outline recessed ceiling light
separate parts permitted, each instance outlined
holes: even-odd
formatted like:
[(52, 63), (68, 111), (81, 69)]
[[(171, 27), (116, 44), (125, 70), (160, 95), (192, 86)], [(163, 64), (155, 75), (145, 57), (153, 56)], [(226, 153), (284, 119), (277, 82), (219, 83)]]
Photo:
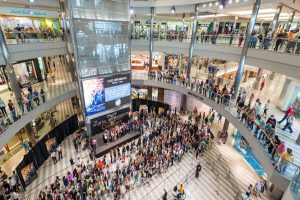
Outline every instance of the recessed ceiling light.
[(230, 1), (227, 3), (232, 4), (232, 0), (228, 0)]
[(171, 9), (171, 12), (174, 13), (175, 13), (175, 9), (174, 5)]
[(27, 0), (31, 3), (34, 3), (34, 0)]
[(203, 4), (203, 8), (207, 7), (206, 6), (206, 4)]
[(212, 3), (210, 1), (209, 6), (210, 7), (212, 7)]
[(235, 0), (236, 3), (239, 3), (239, 0)]
[(223, 9), (224, 7), (221, 3), (219, 6), (220, 9)]
[(218, 6), (219, 4), (219, 2), (215, 2), (215, 6)]
[(132, 8), (130, 8), (130, 13), (133, 14), (134, 14), (134, 9)]

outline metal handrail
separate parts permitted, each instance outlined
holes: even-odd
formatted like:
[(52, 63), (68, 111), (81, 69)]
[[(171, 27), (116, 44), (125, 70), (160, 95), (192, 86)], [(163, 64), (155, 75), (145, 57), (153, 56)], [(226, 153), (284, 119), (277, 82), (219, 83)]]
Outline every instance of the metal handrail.
[[(28, 113), (35, 109), (36, 108), (40, 106), (36, 105), (38, 106), (33, 106), (34, 102), (34, 98), (33, 96), (31, 104), (32, 108), (30, 106), (30, 110), (28, 111), (24, 102), (23, 105), (23, 109), (20, 108), (17, 102), (18, 101), (14, 102), (15, 109), (7, 113), (7, 115), (0, 118), (0, 126), (2, 134), (0, 132), (0, 136), (15, 122), (24, 117)], [(52, 90), (44, 93), (45, 103), (57, 97), (70, 90), (72, 90), (76, 88), (76, 84), (75, 82), (71, 82), (64, 85), (59, 86)], [(59, 93), (54, 96), (50, 95), (53, 90), (59, 90)], [(41, 105), (43, 102), (41, 99), (42, 95), (40, 93), (38, 97)], [(24, 113), (23, 111), (24, 108)]]

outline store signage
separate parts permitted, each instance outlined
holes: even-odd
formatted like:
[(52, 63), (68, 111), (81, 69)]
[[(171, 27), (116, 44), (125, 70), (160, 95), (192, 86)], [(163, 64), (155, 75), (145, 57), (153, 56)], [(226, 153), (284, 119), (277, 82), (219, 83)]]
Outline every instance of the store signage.
[(188, 95), (190, 95), (201, 101), (203, 101), (203, 97), (199, 96), (200, 95), (195, 94), (192, 92), (188, 92)]
[(58, 11), (52, 10), (41, 10), (35, 9), (25, 8), (7, 7), (3, 6), (1, 7), (0, 8), (0, 15), (7, 15), (20, 16), (37, 17), (58, 18)]
[(32, 16), (43, 17), (47, 17), (47, 13), (44, 11), (35, 10), (27, 9), (15, 9), (13, 8), (9, 10), (9, 13), (13, 15), (20, 15), (25, 16), (23, 15)]

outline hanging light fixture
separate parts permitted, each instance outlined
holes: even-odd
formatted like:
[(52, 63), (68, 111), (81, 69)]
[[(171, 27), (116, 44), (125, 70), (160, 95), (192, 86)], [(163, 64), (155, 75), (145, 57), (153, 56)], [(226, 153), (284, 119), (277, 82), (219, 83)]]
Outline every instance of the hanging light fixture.
[(172, 6), (171, 11), (173, 13), (175, 13), (175, 8), (176, 7)]

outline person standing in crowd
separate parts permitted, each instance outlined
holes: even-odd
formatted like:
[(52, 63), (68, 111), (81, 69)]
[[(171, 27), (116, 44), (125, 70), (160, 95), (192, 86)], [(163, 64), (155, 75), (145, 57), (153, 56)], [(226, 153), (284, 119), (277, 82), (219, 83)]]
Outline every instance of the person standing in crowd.
[(45, 103), (45, 93), (43, 89), (41, 87), (40, 93), (41, 99), (42, 97), (42, 102)]
[(288, 119), (289, 117), (293, 115), (294, 111), (292, 106), (289, 106), (289, 107), (285, 113), (284, 118), (283, 116), (282, 120), (278, 121), (278, 124), (280, 124), (284, 121)]
[(55, 73), (53, 69), (51, 72), (50, 70), (50, 76), (54, 84), (55, 82)]
[(291, 116), (287, 118), (286, 123), (283, 129), (281, 130), (286, 131), (284, 130), (289, 129), (291, 135), (293, 132), (292, 128), (294, 119), (294, 115), (291, 115)]
[(294, 162), (294, 157), (292, 151), (292, 149), (288, 148), (287, 147), (287, 151), (280, 155), (281, 159), (281, 161), (279, 165), (278, 170), (279, 171), (282, 173), (285, 173), (286, 169), (289, 167), (292, 162)]
[(57, 161), (58, 163), (56, 156), (56, 152), (53, 150), (51, 153), (51, 157), (53, 161), (53, 162), (56, 166)]
[(27, 88), (28, 92), (32, 95), (33, 91), (32, 86), (29, 84)]
[(58, 145), (57, 149), (58, 155), (58, 161), (59, 161), (63, 158), (62, 153), (62, 149), (61, 145)]
[(39, 98), (39, 94), (37, 90), (35, 89), (34, 88), (32, 95), (33, 95), (33, 99), (36, 103), (37, 106), (39, 106), (40, 102)]
[(265, 104), (264, 106), (263, 117), (266, 118), (267, 116), (270, 104), (270, 100), (268, 100)]
[(7, 116), (7, 112), (5, 106), (6, 108), (6, 106), (3, 100), (0, 98), (0, 108), (3, 115), (3, 116)]
[(22, 98), (19, 98), (17, 101), (17, 103), (22, 113), (23, 116), (24, 114), (24, 104)]
[(26, 106), (27, 111), (28, 113), (31, 109), (31, 107), (28, 97), (28, 95), (24, 95), (23, 98), (24, 103)]
[(263, 79), (261, 83), (260, 90), (264, 90), (263, 89), (265, 85), (265, 80)]
[(17, 121), (17, 117), (15, 107), (12, 101), (10, 99), (8, 105), (8, 106), (11, 113), (14, 121)]

